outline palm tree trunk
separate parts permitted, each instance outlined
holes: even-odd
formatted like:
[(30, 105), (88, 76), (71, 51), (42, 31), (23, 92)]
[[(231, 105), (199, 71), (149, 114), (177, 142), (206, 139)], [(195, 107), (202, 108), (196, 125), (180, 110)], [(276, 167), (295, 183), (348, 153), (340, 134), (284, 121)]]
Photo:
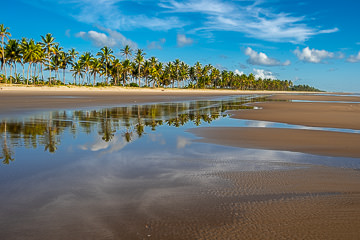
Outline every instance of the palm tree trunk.
[(25, 65), (26, 64), (22, 63), (23, 71), (23, 78), (25, 78)]
[(48, 59), (49, 73), (49, 85), (51, 85), (51, 73), (50, 58), (50, 52), (48, 52)]
[(94, 77), (93, 86), (95, 86), (96, 74), (97, 73), (94, 73)]
[(41, 68), (41, 72), (42, 80), (44, 80), (43, 71), (43, 64), (42, 62), (40, 66)]
[(14, 73), (16, 79), (17, 71), (17, 69), (16, 62), (14, 66), (15, 70), (15, 75)]
[(36, 72), (36, 64), (35, 62), (34, 69), (34, 80), (33, 85), (35, 85), (35, 80), (36, 80), (35, 76)]
[(63, 70), (63, 83), (65, 86), (65, 67)]
[(12, 63), (10, 63), (10, 77), (9, 75), (10, 79), (10, 84), (12, 84)]
[(28, 66), (27, 79), (27, 83), (26, 83), (28, 86), (29, 79), (29, 75), (31, 63), (30, 62)]

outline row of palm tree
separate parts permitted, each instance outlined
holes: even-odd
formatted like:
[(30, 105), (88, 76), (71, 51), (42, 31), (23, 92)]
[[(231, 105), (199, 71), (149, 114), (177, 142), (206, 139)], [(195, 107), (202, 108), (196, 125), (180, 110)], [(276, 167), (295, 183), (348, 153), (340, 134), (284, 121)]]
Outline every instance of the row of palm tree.
[[(288, 90), (292, 85), (292, 81), (286, 81), (256, 78), (253, 74), (245, 75), (238, 75), (232, 71), (220, 70), (210, 64), (204, 65), (197, 61), (192, 67), (178, 59), (165, 63), (160, 62), (156, 57), (145, 58), (146, 54), (142, 49), (132, 49), (127, 45), (120, 50), (123, 60), (116, 58), (112, 49), (106, 46), (102, 48), (95, 54), (87, 52), (80, 55), (74, 48), (66, 51), (56, 42), (54, 37), (49, 33), (41, 37), (41, 42), (36, 42), (32, 39), (23, 38), (20, 40), (10, 39), (11, 35), (8, 28), (1, 24), (0, 29), (1, 45), (1, 61), (2, 81), (7, 83), (46, 84), (102, 85), (156, 87), (201, 88), (224, 88), (241, 89)], [(66, 81), (66, 70), (72, 73), (73, 81)], [(22, 75), (18, 73), (17, 65), (22, 65)], [(48, 77), (44, 79), (44, 70), (48, 72)], [(63, 71), (62, 82), (60, 76), (59, 70)], [(6, 70), (7, 66), (10, 72), (8, 77)], [(27, 64), (27, 73), (25, 79), (25, 70)]]

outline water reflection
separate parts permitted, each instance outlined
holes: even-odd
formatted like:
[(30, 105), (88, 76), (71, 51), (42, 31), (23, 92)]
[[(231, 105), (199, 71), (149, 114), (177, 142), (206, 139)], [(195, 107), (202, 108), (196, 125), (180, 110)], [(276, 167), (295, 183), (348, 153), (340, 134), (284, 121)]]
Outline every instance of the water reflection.
[(224, 113), (229, 110), (250, 109), (253, 107), (244, 105), (250, 102), (266, 101), (264, 97), (244, 96), (233, 98), (229, 97), (221, 100), (195, 101), (176, 103), (168, 103), (145, 105), (136, 105), (103, 109), (89, 110), (65, 111), (56, 111), (19, 119), (6, 119), (1, 121), (0, 132), (2, 143), (2, 154), (0, 158), (4, 164), (8, 164), (15, 159), (15, 149), (24, 147), (33, 149), (42, 148), (47, 152), (52, 153), (56, 152), (60, 145), (65, 134), (71, 134), (73, 138), (77, 138), (80, 133), (84, 133), (89, 136), (95, 132), (100, 136), (102, 141), (107, 142), (113, 141), (116, 133), (121, 133), (121, 136), (125, 142), (131, 142), (142, 137), (148, 131), (156, 131), (159, 126), (166, 125), (170, 127), (178, 127), (183, 126), (188, 123), (192, 123), (196, 126), (203, 124), (209, 124), (213, 121), (227, 115)]

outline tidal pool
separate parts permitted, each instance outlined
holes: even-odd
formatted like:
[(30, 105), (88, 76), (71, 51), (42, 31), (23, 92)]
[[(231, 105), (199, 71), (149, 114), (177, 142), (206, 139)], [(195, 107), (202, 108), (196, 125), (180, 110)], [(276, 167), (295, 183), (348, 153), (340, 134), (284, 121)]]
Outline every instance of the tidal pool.
[(245, 121), (230, 119), (225, 111), (232, 110), (245, 110), (251, 108), (245, 104), (260, 99), (252, 96), (240, 97), (228, 97), (216, 100), (136, 105), (99, 109), (53, 111), (13, 118), (5, 118), (1, 120), (1, 134), (0, 201), (0, 239), (40, 239), (46, 236), (51, 239), (110, 239), (119, 236), (129, 239), (142, 239), (148, 235), (144, 232), (139, 233), (136, 226), (144, 227), (148, 218), (155, 218), (152, 207), (169, 201), (180, 202), (182, 197), (200, 195), (199, 189), (207, 189), (214, 185), (223, 184), (213, 173), (228, 171), (266, 171), (305, 167), (309, 164), (360, 169), (360, 159), (348, 158), (326, 157), (291, 152), (236, 148), (193, 142), (194, 136), (185, 130), (199, 126), (224, 126), (257, 125), (265, 123), (258, 121)]

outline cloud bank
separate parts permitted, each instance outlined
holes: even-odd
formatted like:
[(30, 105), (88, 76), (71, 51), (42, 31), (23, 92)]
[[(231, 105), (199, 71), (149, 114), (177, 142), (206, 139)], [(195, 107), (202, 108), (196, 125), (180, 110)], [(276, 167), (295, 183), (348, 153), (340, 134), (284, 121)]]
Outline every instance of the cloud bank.
[(360, 62), (360, 50), (357, 55), (351, 55), (347, 60), (347, 62), (356, 63), (356, 62)]
[(330, 59), (335, 57), (334, 53), (323, 50), (311, 49), (308, 47), (305, 48), (301, 50), (298, 47), (295, 51), (294, 49), (294, 54), (296, 55), (298, 59), (305, 62), (314, 63), (319, 63), (323, 61), (325, 59)]
[(109, 29), (99, 27), (100, 31), (101, 30), (105, 32), (99, 32), (91, 30), (92, 31), (84, 32), (82, 31), (76, 34), (76, 37), (79, 37), (87, 41), (88, 41), (92, 42), (95, 46), (100, 47), (106, 46), (111, 47), (122, 47), (126, 45), (128, 45), (133, 48), (137, 48), (137, 44), (131, 40), (127, 38), (120, 33), (116, 31)]
[(269, 58), (266, 54), (261, 52), (259, 53), (248, 47), (245, 51), (245, 55), (249, 56), (249, 59), (246, 61), (250, 64), (254, 65), (271, 66), (286, 66), (291, 64), (292, 63), (288, 60), (283, 63), (282, 63), (278, 60), (273, 58)]

